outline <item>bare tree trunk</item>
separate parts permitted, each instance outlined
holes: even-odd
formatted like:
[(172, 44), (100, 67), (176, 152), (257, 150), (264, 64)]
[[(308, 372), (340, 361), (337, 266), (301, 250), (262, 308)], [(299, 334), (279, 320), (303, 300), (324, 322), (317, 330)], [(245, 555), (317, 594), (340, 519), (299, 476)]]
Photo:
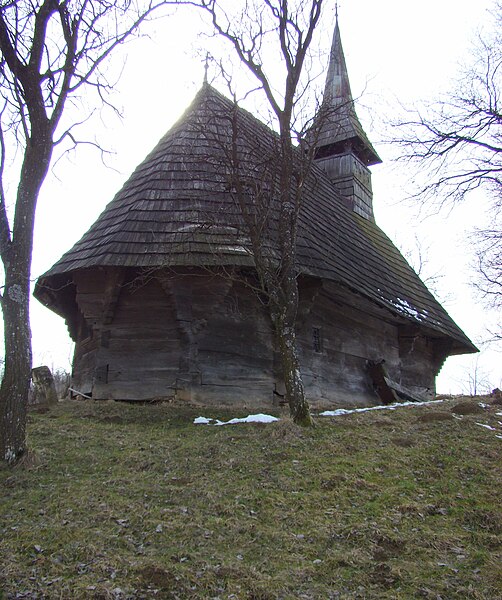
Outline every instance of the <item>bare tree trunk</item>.
[(279, 352), (280, 354), (286, 393), (286, 400), (288, 403), (291, 417), (296, 424), (303, 426), (312, 426), (313, 422), (305, 395), (303, 381), (301, 376), (299, 359), (297, 349), (296, 335), (294, 322), (287, 324), (280, 317), (274, 316), (273, 320)]
[[(305, 395), (299, 367), (295, 330), (298, 301), (297, 277), (298, 273), (296, 254), (298, 217), (302, 199), (303, 183), (311, 165), (313, 154), (305, 154), (305, 161), (294, 160), (294, 145), (291, 137), (298, 137), (293, 130), (294, 113), (305, 90), (300, 82), (303, 69), (315, 31), (320, 19), (324, 0), (311, 0), (297, 3), (260, 1), (246, 3), (244, 11), (236, 15), (226, 11), (229, 5), (218, 0), (203, 0), (193, 3), (207, 12), (217, 33), (230, 42), (240, 60), (257, 79), (279, 124), (279, 143), (273, 163), (277, 168), (269, 170), (271, 189), (275, 188), (276, 179), (279, 179), (279, 190), (274, 190), (269, 208), (278, 206), (279, 220), (278, 231), (273, 224), (272, 238), (277, 244), (277, 266), (264, 251), (264, 232), (268, 226), (268, 210), (263, 219), (249, 213), (239, 180), (239, 161), (233, 161), (236, 177), (239, 202), (244, 220), (250, 225), (248, 233), (252, 242), (255, 265), (263, 293), (268, 299), (270, 313), (278, 342), (291, 415), (297, 424), (313, 425)], [(284, 88), (281, 93), (269, 77), (263, 63), (261, 51), (263, 41), (274, 30), (277, 35), (277, 50), (285, 68)], [(235, 143), (233, 157), (237, 159), (239, 152)]]
[(281, 261), (278, 280), (270, 283), (271, 315), (275, 330), (281, 361), (286, 392), (286, 399), (289, 405), (291, 417), (296, 424), (304, 426), (313, 426), (300, 369), (295, 326), (296, 326), (299, 298), (297, 276), (296, 243), (297, 237), (297, 221), (300, 198), (296, 188), (292, 194), (291, 185), (293, 177), (293, 156), (292, 145), (288, 130), (284, 127), (281, 143), (280, 180), (280, 209), (279, 244)]
[[(26, 419), (32, 364), (31, 334), (29, 312), (30, 280), (36, 204), (40, 189), (48, 170), (52, 154), (52, 137), (47, 126), (47, 120), (37, 124), (37, 131), (33, 134), (25, 153), (17, 196), (14, 224), (11, 240), (2, 245), (2, 260), (5, 272), (5, 287), (1, 302), (4, 323), (5, 365), (4, 374), (0, 388), (0, 460), (12, 464), (26, 451)], [(10, 233), (2, 230), (2, 238), (6, 238)]]
[(272, 295), (278, 310), (272, 309), (272, 318), (275, 327), (281, 358), (287, 399), (290, 409), (290, 413), (295, 423), (304, 426), (312, 426), (313, 422), (305, 395), (305, 391), (300, 369), (295, 328), (297, 317), (299, 297), (298, 293), (296, 252), (298, 215), (301, 197), (298, 185), (292, 184), (295, 178), (293, 172), (293, 147), (290, 135), (290, 108), (284, 112), (280, 121), (281, 130), (280, 193), (280, 210), (279, 241), (281, 264), (279, 275), (279, 294)]
[(32, 360), (31, 343), (31, 335), (29, 319), (29, 280), (17, 277), (13, 274), (14, 268), (9, 268), (2, 305), (5, 335), (5, 368), (4, 375), (0, 389), (0, 457), (9, 464), (16, 461), (26, 450), (26, 419)]

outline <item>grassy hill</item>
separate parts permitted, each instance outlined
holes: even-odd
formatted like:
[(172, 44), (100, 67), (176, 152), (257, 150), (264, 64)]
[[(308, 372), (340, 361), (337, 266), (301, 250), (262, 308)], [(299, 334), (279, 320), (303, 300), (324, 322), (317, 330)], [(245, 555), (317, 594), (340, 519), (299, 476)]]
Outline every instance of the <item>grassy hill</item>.
[(115, 403), (63, 402), (50, 412), (30, 414), (29, 442), (34, 454), (14, 470), (0, 470), (0, 598), (120, 599), (124, 598), (234, 599), (267, 600), (283, 598), (326, 599), (502, 599), (502, 406), (479, 407), (472, 399), (465, 412), (482, 411), (478, 414), (453, 415), (451, 409), (459, 400), (442, 403), (318, 419), (315, 430), (300, 430), (286, 420), (264, 425), (248, 424), (218, 427), (191, 424), (199, 414), (227, 419), (237, 414), (175, 408), (166, 405), (136, 406)]

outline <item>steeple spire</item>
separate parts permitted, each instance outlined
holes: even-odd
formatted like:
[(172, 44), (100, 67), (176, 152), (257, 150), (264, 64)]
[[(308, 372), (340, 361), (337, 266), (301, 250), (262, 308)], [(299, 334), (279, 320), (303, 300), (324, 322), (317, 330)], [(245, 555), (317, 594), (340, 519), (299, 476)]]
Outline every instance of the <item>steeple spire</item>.
[(322, 120), (319, 126), (318, 140), (317, 144), (319, 156), (325, 156), (350, 144), (354, 153), (366, 165), (372, 165), (382, 162), (367, 137), (356, 114), (341, 39), (338, 17), (338, 5), (336, 5), (336, 18), (327, 74), (322, 106), (318, 118)]

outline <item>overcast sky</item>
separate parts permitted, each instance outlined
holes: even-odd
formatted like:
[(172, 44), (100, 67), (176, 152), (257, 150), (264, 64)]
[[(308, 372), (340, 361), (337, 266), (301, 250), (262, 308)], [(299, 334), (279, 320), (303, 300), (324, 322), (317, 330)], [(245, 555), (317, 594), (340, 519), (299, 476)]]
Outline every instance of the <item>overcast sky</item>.
[[(477, 224), (482, 226), (484, 198), (478, 197), (449, 213), (430, 216), (402, 200), (406, 197), (406, 172), (392, 164), (393, 148), (381, 143), (386, 134), (385, 124), (401, 104), (408, 106), (436, 98), (440, 90), (447, 90), (461, 63), (467, 60), (471, 42), (477, 31), (487, 26), (489, 0), (423, 0), (417, 3), (398, 0), (346, 0), (339, 3), (339, 22), (354, 97), (360, 97), (359, 115), (384, 164), (372, 167), (376, 221), (403, 251), (413, 253), (417, 238), (429, 261), (425, 275), (439, 273), (438, 296), (457, 323), (478, 345), (487, 337), (484, 324), (496, 322), (497, 316), (487, 312), (469, 284), (472, 277), (472, 246), (467, 239), (468, 232)], [(187, 11), (149, 26), (150, 38), (129, 43), (123, 55), (124, 67), (113, 101), (122, 108), (123, 120), (119, 120), (106, 111), (93, 121), (93, 130), (101, 143), (115, 152), (105, 159), (110, 168), (105, 168), (97, 152), (85, 147), (56, 166), (42, 191), (37, 216), (33, 270), (34, 279), (46, 270), (83, 235), (118, 190), (123, 182), (186, 108), (202, 83), (204, 68), (198, 50), (213, 43), (197, 36), (204, 24), (198, 16)], [(35, 364), (69, 368), (72, 348), (62, 319), (32, 300), (32, 323)], [(474, 372), (475, 358), (449, 358), (438, 379), (438, 392), (467, 391), (469, 376)], [(501, 387), (500, 355), (493, 348), (482, 351), (478, 363), (478, 372), (486, 387)], [(334, 10), (326, 10), (322, 31), (316, 43), (325, 55), (321, 60), (326, 64), (334, 21)]]

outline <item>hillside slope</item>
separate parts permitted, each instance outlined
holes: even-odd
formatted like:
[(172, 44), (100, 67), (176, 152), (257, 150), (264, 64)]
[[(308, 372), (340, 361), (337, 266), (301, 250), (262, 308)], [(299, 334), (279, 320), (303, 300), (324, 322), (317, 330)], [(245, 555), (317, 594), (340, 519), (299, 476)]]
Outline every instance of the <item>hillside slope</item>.
[[(500, 505), (502, 482), (502, 407), (469, 400), (463, 415), (451, 413), (458, 399), (437, 404), (319, 418), (313, 431), (299, 430), (284, 419), (270, 424), (247, 424), (219, 427), (192, 424), (200, 411), (165, 406), (134, 406), (114, 403), (62, 402), (52, 412), (31, 414), (29, 440), (35, 454), (20, 467), (0, 472), (0, 598), (112, 598), (329, 599), (502, 599), (502, 515)], [(237, 415), (222, 412), (206, 416), (228, 419)]]

